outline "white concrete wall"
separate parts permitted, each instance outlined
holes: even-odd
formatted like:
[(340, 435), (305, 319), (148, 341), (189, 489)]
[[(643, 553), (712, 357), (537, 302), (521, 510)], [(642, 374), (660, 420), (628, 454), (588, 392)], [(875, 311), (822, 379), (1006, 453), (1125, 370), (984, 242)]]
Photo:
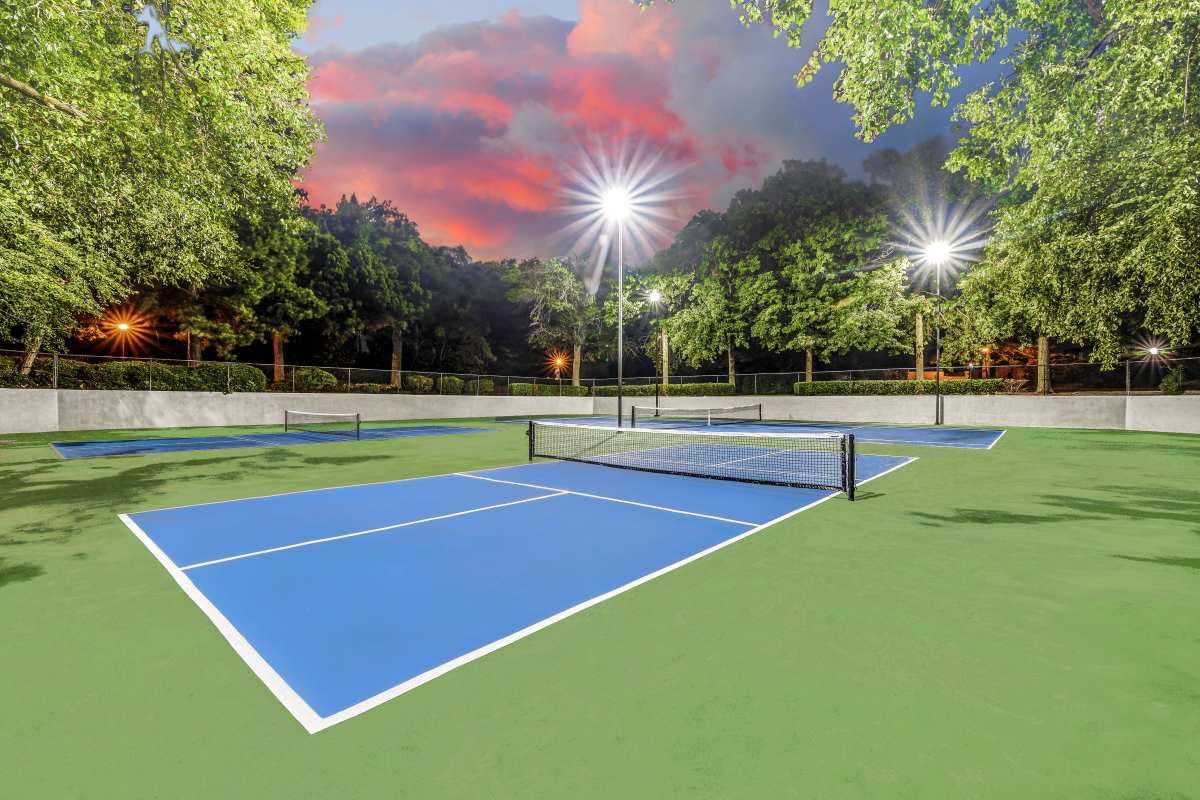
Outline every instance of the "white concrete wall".
[(0, 432), (18, 432), (282, 424), (285, 409), (330, 412), (359, 412), (365, 420), (389, 420), (557, 414), (591, 414), (592, 398), (334, 394), (167, 392), (87, 390), (0, 390)]
[(1134, 395), (1129, 397), (1125, 411), (1124, 427), (1129, 430), (1196, 433), (1200, 435), (1200, 395), (1161, 396), (1151, 395)]
[(8, 389), (0, 388), (0, 433), (28, 433), (58, 430), (58, 416), (57, 391), (52, 389)]
[[(285, 409), (337, 412), (358, 411), (365, 420), (394, 420), (564, 414), (614, 414), (616, 398), (590, 398), (336, 394), (234, 393), (0, 389), (0, 434), (75, 430), (280, 424)], [(1011, 427), (1103, 428), (1200, 434), (1200, 395), (1064, 396), (993, 395), (945, 397), (945, 419), (948, 424)], [(726, 396), (663, 398), (663, 406), (692, 408), (762, 403), (766, 419), (932, 424), (934, 399), (930, 396)], [(625, 398), (626, 415), (631, 404), (653, 405), (653, 397)]]
[[(1000, 394), (979, 396), (953, 395), (944, 397), (944, 420), (947, 424), (984, 426), (1121, 429), (1125, 427), (1126, 396), (1081, 395), (1063, 396), (1016, 395)], [(926, 399), (932, 409), (934, 399), (930, 397)]]
[[(1200, 395), (1165, 396), (1159, 395), (1098, 395), (1044, 396), (1000, 394), (980, 396), (952, 395), (944, 397), (944, 419), (947, 424), (998, 427), (1036, 427), (1121, 429), (1189, 433), (1200, 433)], [(894, 423), (899, 424), (933, 424), (935, 397), (923, 396), (734, 396), (660, 398), (663, 407), (694, 408), (732, 406), (762, 402), (764, 419)], [(597, 414), (615, 414), (616, 398), (595, 398), (595, 409)], [(630, 405), (654, 405), (654, 397), (629, 397), (623, 401), (627, 419)]]

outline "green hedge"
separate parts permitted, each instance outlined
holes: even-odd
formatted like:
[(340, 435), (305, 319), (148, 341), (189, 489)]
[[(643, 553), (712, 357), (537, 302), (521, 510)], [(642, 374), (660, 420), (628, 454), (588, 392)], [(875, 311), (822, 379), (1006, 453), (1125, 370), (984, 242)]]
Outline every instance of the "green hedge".
[(567, 384), (561, 386), (553, 383), (540, 384), (520, 383), (512, 383), (510, 393), (514, 396), (557, 396), (584, 397), (589, 395), (589, 389), (585, 386), (575, 386)]
[[(828, 381), (798, 382), (793, 385), (794, 394), (807, 396), (826, 395), (927, 395), (936, 393), (936, 382), (931, 380), (870, 380), (866, 381)], [(947, 395), (975, 395), (996, 394), (1003, 390), (1004, 379), (957, 379), (941, 381), (941, 393)]]
[(404, 393), (405, 390), (398, 386), (382, 383), (356, 383), (349, 386), (349, 392), (360, 394), (397, 394)]
[(404, 384), (405, 388), (414, 393), (432, 393), (434, 389), (434, 378), (422, 375), (409, 375), (404, 377)]
[[(686, 383), (684, 384), (670, 384), (666, 386), (659, 384), (626, 384), (623, 388), (622, 395), (627, 396), (700, 396), (719, 396), (735, 394), (735, 386), (731, 383)], [(596, 386), (594, 391), (595, 396), (604, 397), (615, 397), (617, 393), (617, 386)]]
[[(261, 392), (267, 389), (267, 376), (256, 367), (240, 364), (207, 364), (194, 367), (153, 362), (113, 361), (94, 364), (61, 358), (58, 363), (58, 388), (71, 389), (142, 390), (171, 391)], [(0, 357), (0, 386), (13, 388), (40, 387), (48, 388), (54, 385), (52, 360), (47, 358), (40, 359), (28, 377), (20, 375), (15, 360)]]
[(483, 378), (479, 379), (472, 379), (466, 382), (465, 393), (475, 395), (490, 395), (495, 393), (495, 384), (493, 379), (489, 378)]
[(450, 375), (444, 375), (440, 377), (440, 394), (456, 395), (462, 394), (464, 389), (464, 381), (462, 378)]
[[(338, 383), (336, 376), (325, 370), (313, 367), (301, 367), (294, 370), (293, 384), (296, 392), (327, 392), (336, 390)], [(287, 387), (286, 379), (283, 386)]]

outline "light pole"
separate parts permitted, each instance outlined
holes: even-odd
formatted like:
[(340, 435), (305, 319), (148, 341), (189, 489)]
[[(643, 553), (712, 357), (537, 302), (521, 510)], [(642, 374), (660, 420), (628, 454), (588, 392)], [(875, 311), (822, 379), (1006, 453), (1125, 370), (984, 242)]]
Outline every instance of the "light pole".
[(669, 381), (668, 374), (668, 366), (667, 341), (666, 333), (659, 318), (660, 304), (662, 300), (662, 292), (656, 288), (647, 292), (647, 299), (654, 309), (655, 315), (655, 322), (658, 329), (657, 333), (659, 341), (660, 354), (662, 369), (662, 378), (660, 382), (662, 389), (656, 389), (655, 396), (655, 408), (659, 407), (660, 394), (665, 392)]
[(944, 241), (938, 241), (930, 242), (925, 248), (924, 255), (927, 261), (934, 264), (936, 272), (935, 277), (936, 306), (935, 321), (935, 424), (940, 425), (944, 420), (942, 398), (940, 387), (942, 369), (940, 359), (940, 340), (942, 325), (942, 310), (941, 277), (942, 265), (950, 258), (950, 245)]
[(623, 253), (624, 223), (631, 210), (631, 200), (628, 190), (621, 186), (612, 186), (605, 191), (601, 200), (604, 215), (611, 222), (615, 222), (617, 229), (618, 312), (617, 333), (617, 366), (618, 372), (617, 381), (617, 427), (623, 427), (623, 311), (624, 301), (623, 272), (624, 257)]

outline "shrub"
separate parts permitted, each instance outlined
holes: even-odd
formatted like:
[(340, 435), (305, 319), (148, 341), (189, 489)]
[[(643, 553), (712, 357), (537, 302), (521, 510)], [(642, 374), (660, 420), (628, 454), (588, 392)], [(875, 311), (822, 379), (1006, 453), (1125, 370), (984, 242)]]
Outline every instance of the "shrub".
[(493, 379), (489, 378), (481, 378), (467, 381), (465, 389), (465, 393), (475, 395), (491, 395), (495, 393), (495, 385)]
[[(807, 396), (828, 395), (922, 395), (935, 394), (937, 382), (929, 380), (869, 380), (867, 381), (830, 381), (798, 382), (793, 385), (794, 394)], [(947, 395), (973, 395), (994, 394), (1000, 392), (1004, 387), (1004, 379), (964, 379), (941, 381), (941, 393)]]
[[(653, 396), (657, 394), (661, 396), (722, 396), (735, 394), (735, 386), (731, 383), (693, 383), (661, 385), (662, 384), (629, 384), (624, 386), (622, 392), (623, 396)], [(594, 395), (601, 397), (615, 397), (617, 393), (617, 386), (595, 386)]]
[(432, 393), (434, 386), (434, 382), (433, 378), (422, 375), (409, 375), (404, 377), (404, 387), (410, 391), (417, 393)]
[(93, 370), (92, 388), (114, 390), (144, 390), (148, 388), (150, 371), (146, 363), (133, 361), (113, 361), (100, 364)]
[(0, 357), (0, 387), (11, 388), (23, 388), (28, 386), (29, 382), (25, 376), (20, 375), (16, 359), (12, 359), (5, 357)]
[(440, 378), (440, 394), (462, 394), (464, 387), (464, 380), (459, 377), (448, 375), (442, 375)]
[(1185, 390), (1184, 383), (1185, 379), (1184, 372), (1182, 367), (1175, 367), (1168, 372), (1159, 385), (1159, 390), (1162, 394), (1171, 395), (1176, 395), (1183, 394)]
[(525, 383), (512, 383), (511, 388), (511, 396), (552, 396), (575, 397), (585, 397), (589, 395), (589, 389), (585, 386), (575, 386), (567, 384), (560, 386), (556, 383), (535, 384)]
[(268, 382), (265, 373), (253, 366), (241, 364), (229, 364), (209, 363), (194, 367), (183, 367), (178, 369), (188, 374), (187, 380), (189, 388), (198, 391), (211, 391), (224, 393), (235, 392), (262, 392), (266, 390)]
[(350, 384), (349, 391), (353, 393), (366, 394), (398, 394), (403, 391), (401, 387), (389, 384), (373, 383), (364, 383), (360, 384)]
[(337, 388), (338, 380), (334, 375), (322, 369), (313, 367), (301, 367), (294, 370), (294, 384), (296, 392), (307, 392), (314, 393), (331, 391)]

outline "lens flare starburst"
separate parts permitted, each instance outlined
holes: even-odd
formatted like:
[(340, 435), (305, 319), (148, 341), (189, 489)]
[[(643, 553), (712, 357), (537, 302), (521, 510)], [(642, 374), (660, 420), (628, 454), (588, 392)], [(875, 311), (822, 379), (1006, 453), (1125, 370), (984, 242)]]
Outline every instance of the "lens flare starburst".
[(131, 306), (109, 310), (100, 321), (98, 326), (101, 338), (110, 352), (123, 356), (144, 354), (147, 350), (153, 333), (153, 323), (147, 315)]
[(931, 282), (935, 275), (954, 277), (977, 259), (989, 240), (991, 227), (988, 218), (992, 206), (988, 200), (973, 199), (955, 203), (949, 202), (942, 195), (930, 196), (930, 192), (922, 192), (909, 206), (899, 209), (902, 222), (897, 238), (892, 244), (895, 249), (907, 256), (916, 267), (916, 276), (926, 283)]
[(652, 151), (641, 142), (632, 144), (627, 138), (613, 148), (596, 145), (589, 148), (580, 147), (576, 163), (564, 165), (564, 181), (560, 191), (565, 201), (559, 209), (564, 216), (572, 219), (561, 231), (562, 237), (571, 241), (569, 250), (593, 264), (587, 280), (589, 290), (594, 293), (598, 288), (620, 225), (624, 238), (627, 264), (636, 264), (650, 257), (658, 247), (670, 241), (673, 234), (670, 227), (680, 222), (679, 211), (675, 204), (687, 194), (674, 187), (675, 180), (688, 168), (688, 164), (667, 164), (663, 151)]

